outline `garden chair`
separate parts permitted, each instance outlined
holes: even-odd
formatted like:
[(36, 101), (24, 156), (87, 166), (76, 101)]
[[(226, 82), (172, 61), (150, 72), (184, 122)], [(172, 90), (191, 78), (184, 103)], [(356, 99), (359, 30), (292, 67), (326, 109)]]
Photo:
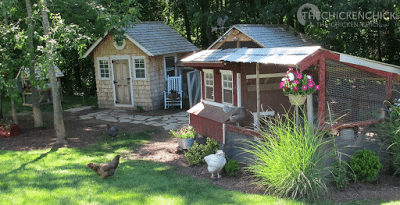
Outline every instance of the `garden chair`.
[(164, 91), (164, 109), (166, 109), (170, 107), (171, 106), (180, 106), (180, 109), (182, 109), (182, 77), (181, 75), (179, 76), (168, 76), (167, 79), (167, 89), (168, 90)]

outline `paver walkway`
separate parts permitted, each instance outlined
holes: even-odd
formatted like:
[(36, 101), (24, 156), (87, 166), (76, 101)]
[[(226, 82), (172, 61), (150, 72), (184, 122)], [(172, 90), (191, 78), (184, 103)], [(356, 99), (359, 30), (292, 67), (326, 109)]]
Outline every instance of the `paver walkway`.
[(166, 130), (174, 129), (178, 129), (184, 126), (189, 124), (189, 114), (184, 111), (178, 113), (159, 116), (155, 116), (133, 115), (126, 114), (126, 110), (104, 110), (101, 111), (80, 116), (80, 119), (85, 120), (93, 119), (100, 120), (117, 123), (117, 122), (124, 123), (141, 124), (157, 126), (162, 126)]

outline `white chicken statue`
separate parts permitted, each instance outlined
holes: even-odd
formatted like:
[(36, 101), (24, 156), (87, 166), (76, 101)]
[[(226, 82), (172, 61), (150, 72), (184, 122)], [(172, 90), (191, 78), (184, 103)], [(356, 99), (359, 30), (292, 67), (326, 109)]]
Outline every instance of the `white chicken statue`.
[(217, 173), (218, 178), (220, 178), (220, 172), (223, 168), (225, 165), (227, 161), (226, 162), (225, 153), (221, 150), (219, 150), (215, 153), (217, 154), (212, 154), (204, 157), (204, 159), (208, 166), (208, 171), (212, 174), (211, 177), (211, 178), (215, 178), (214, 173)]

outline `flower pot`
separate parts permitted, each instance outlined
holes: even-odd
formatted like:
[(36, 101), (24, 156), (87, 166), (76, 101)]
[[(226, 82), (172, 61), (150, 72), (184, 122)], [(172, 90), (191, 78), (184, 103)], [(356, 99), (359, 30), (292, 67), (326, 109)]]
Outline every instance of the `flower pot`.
[(184, 149), (188, 149), (193, 146), (195, 138), (191, 138), (185, 139), (181, 138), (177, 138), (178, 144), (180, 148)]
[(289, 100), (292, 105), (296, 105), (299, 106), (304, 104), (307, 98), (307, 96), (306, 95), (302, 96), (304, 95), (294, 95), (290, 94), (288, 95), (289, 99)]
[(15, 136), (21, 133), (21, 129), (17, 124), (13, 124), (9, 126), (11, 127), (7, 129), (3, 128), (8, 125), (5, 124), (0, 124), (0, 138), (9, 138), (13, 136)]

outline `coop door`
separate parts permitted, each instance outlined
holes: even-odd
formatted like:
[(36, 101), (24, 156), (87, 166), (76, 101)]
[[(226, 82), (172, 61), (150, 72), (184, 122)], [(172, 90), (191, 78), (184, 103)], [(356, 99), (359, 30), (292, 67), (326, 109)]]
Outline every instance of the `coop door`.
[(128, 60), (113, 60), (114, 82), (115, 104), (118, 105), (132, 105), (131, 90), (130, 80), (131, 81), (129, 70)]

